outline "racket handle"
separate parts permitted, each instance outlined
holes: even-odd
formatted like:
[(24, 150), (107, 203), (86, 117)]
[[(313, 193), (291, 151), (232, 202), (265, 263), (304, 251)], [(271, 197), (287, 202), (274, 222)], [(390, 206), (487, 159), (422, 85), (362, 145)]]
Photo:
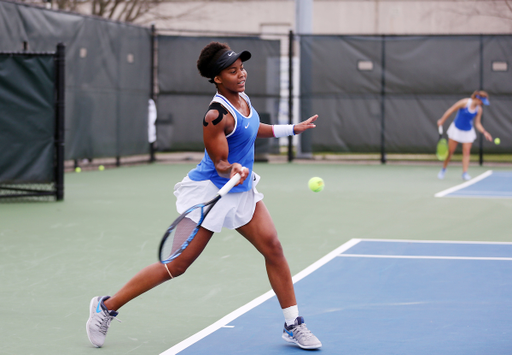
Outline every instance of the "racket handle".
[(444, 134), (443, 133), (443, 126), (439, 126), (438, 129), (440, 135)]
[(240, 174), (237, 173), (219, 190), (218, 195), (222, 197), (230, 191), (239, 181), (241, 177)]

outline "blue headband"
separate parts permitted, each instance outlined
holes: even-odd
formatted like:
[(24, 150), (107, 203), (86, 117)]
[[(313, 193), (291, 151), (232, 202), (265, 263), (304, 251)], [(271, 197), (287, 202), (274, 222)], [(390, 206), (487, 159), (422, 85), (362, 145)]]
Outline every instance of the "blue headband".
[(487, 106), (491, 104), (490, 103), (487, 97), (484, 97), (479, 95), (475, 95), (475, 97), (481, 100), (483, 104)]

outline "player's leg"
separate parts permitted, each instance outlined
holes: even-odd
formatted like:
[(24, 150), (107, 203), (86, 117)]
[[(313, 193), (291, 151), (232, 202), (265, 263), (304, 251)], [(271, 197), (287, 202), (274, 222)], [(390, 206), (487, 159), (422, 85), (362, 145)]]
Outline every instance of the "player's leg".
[(457, 147), (458, 143), (458, 142), (454, 140), (449, 138), (448, 141), (448, 155), (443, 164), (443, 169), (446, 169)]
[(105, 305), (110, 310), (117, 310), (132, 299), (166, 281), (171, 278), (164, 266), (166, 266), (172, 276), (175, 277), (182, 275), (187, 269), (197, 258), (205, 248), (213, 233), (201, 227), (197, 234), (187, 248), (183, 251), (181, 255), (168, 264), (165, 265), (159, 262), (150, 265), (140, 271), (131, 279), (112, 297), (105, 301)]
[(97, 347), (101, 347), (104, 343), (107, 332), (111, 322), (117, 315), (117, 310), (126, 303), (169, 279), (183, 274), (202, 252), (214, 233), (201, 227), (197, 234), (188, 247), (183, 251), (181, 255), (168, 264), (164, 264), (157, 262), (146, 267), (133, 276), (113, 297), (105, 296), (94, 297), (91, 301), (90, 306), (90, 316), (87, 322), (86, 327), (87, 332), (90, 342)]
[(470, 159), (470, 155), (472, 144), (473, 143), (462, 143), (462, 164), (463, 170), (462, 179), (466, 180), (470, 180), (471, 178), (467, 172), (469, 167)]
[(457, 147), (458, 144), (459, 143), (449, 138), (448, 141), (448, 154), (445, 160), (444, 160), (442, 169), (439, 171), (438, 176), (439, 179), (444, 179), (447, 167)]
[(269, 280), (279, 302), (285, 316), (285, 323), (283, 333), (283, 338), (287, 341), (296, 344), (302, 348), (307, 349), (316, 349), (321, 347), (322, 345), (318, 338), (311, 333), (305, 325), (303, 317), (299, 316), (293, 283), (288, 263), (284, 255), (282, 247), (277, 235), (277, 231), (270, 215), (263, 201), (259, 201), (256, 205), (254, 214), (252, 220), (247, 224), (237, 229), (247, 240), (253, 244), (256, 248), (265, 258), (265, 263)]
[(270, 283), (277, 297), (280, 304), (283, 309), (297, 304), (290, 270), (277, 234), (276, 228), (270, 215), (263, 201), (259, 201), (256, 205), (252, 221), (236, 230), (245, 237), (264, 256), (266, 268)]

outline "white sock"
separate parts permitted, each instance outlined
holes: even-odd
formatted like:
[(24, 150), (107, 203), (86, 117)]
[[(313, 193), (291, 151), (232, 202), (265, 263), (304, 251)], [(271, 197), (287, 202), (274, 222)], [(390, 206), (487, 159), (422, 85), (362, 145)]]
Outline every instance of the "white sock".
[(282, 310), (285, 320), (287, 326), (293, 325), (295, 320), (299, 315), (298, 306), (296, 305), (292, 306), (291, 306)]

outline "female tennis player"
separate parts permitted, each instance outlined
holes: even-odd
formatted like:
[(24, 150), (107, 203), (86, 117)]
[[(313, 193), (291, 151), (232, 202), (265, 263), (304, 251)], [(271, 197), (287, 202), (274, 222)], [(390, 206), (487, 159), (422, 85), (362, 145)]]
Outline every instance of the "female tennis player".
[(446, 120), (457, 110), (457, 115), (449, 127), (447, 132), (448, 138), (448, 155), (444, 162), (441, 170), (438, 174), (438, 179), (443, 179), (445, 175), (447, 167), (457, 147), (458, 143), (462, 143), (462, 151), (463, 155), (462, 162), (463, 171), (462, 176), (462, 180), (470, 180), (471, 176), (467, 173), (470, 160), (470, 153), (472, 145), (477, 136), (475, 130), (475, 128), (484, 135), (487, 140), (492, 141), (492, 137), (484, 128), (481, 123), (482, 110), (482, 105), (489, 105), (488, 94), (484, 91), (475, 91), (470, 98), (461, 99), (448, 109), (444, 114), (437, 122), (438, 127), (443, 125)]
[(260, 177), (253, 171), (254, 153), (254, 142), (257, 137), (283, 137), (301, 133), (315, 127), (316, 115), (296, 125), (269, 125), (260, 123), (258, 114), (251, 104), (249, 97), (245, 94), (247, 74), (243, 63), (252, 57), (249, 51), (235, 52), (226, 44), (213, 42), (202, 49), (197, 64), (200, 74), (216, 86), (217, 93), (213, 98), (203, 120), (203, 138), (206, 150), (202, 161), (180, 182), (176, 184), (174, 193), (177, 198), (177, 209), (180, 214), (192, 206), (212, 198), (227, 181), (237, 173), (241, 175), (239, 183), (214, 206), (190, 244), (178, 257), (167, 264), (158, 262), (143, 269), (137, 274), (113, 296), (99, 296), (92, 299), (90, 305), (90, 317), (87, 323), (87, 334), (92, 344), (99, 348), (103, 345), (110, 323), (117, 315), (118, 309), (131, 300), (161, 283), (183, 274), (201, 253), (215, 232), (220, 232), (223, 227), (235, 229), (252, 244), (263, 255), (269, 280), (281, 306), (285, 320), (282, 338), (305, 349), (316, 349), (321, 347), (321, 342), (310, 332), (299, 314), (290, 270), (286, 260), (272, 219), (263, 201), (263, 195), (256, 190)]

